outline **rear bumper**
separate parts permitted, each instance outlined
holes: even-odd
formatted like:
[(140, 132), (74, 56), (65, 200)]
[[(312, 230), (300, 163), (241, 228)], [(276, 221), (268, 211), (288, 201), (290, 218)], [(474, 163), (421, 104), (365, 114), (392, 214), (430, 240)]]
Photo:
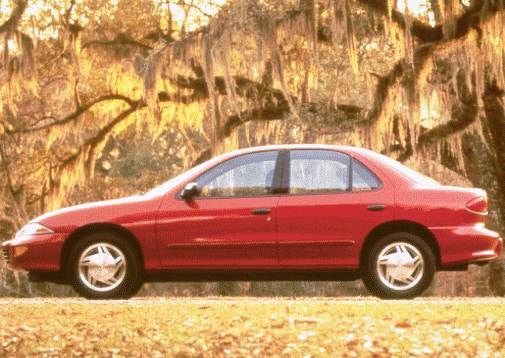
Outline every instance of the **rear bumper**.
[(458, 264), (483, 263), (490, 261), (497, 258), (501, 255), (503, 248), (503, 241), (498, 233), (488, 229), (482, 224), (478, 224), (471, 226), (443, 227), (435, 227), (430, 229), (437, 239), (440, 251), (440, 262), (441, 268)]
[(60, 259), (61, 251), (65, 238), (69, 234), (55, 233), (51, 234), (38, 235), (27, 238), (15, 239), (2, 244), (2, 251), (3, 257), (7, 262), (9, 267), (17, 270), (34, 271), (55, 272), (60, 270)]

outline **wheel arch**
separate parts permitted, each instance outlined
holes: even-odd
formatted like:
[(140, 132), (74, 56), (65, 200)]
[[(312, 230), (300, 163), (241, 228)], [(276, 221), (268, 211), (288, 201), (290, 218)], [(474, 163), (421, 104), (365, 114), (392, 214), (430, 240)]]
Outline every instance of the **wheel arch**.
[(91, 224), (87, 224), (76, 229), (68, 236), (63, 245), (60, 255), (60, 272), (63, 273), (67, 265), (67, 261), (72, 248), (78, 241), (81, 238), (94, 233), (109, 233), (118, 235), (125, 239), (134, 248), (138, 255), (142, 270), (144, 266), (144, 257), (142, 249), (136, 236), (127, 229), (120, 225), (108, 223), (93, 223)]
[(376, 241), (385, 235), (397, 232), (406, 232), (417, 235), (426, 241), (435, 256), (437, 268), (440, 268), (440, 249), (436, 238), (432, 232), (428, 228), (421, 224), (411, 221), (402, 220), (400, 221), (392, 221), (385, 223), (383, 223), (374, 228), (366, 237), (362, 246), (360, 254), (360, 270), (363, 266), (363, 263), (369, 250)]

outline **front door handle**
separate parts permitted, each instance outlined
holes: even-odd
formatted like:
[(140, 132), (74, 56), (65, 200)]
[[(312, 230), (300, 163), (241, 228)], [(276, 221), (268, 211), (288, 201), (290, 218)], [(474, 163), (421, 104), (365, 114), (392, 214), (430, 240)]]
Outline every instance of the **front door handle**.
[(372, 211), (379, 211), (384, 210), (386, 206), (383, 204), (370, 204), (372, 205), (368, 205), (367, 210)]
[(270, 214), (271, 210), (268, 208), (256, 208), (252, 210), (252, 214), (257, 215), (266, 215)]

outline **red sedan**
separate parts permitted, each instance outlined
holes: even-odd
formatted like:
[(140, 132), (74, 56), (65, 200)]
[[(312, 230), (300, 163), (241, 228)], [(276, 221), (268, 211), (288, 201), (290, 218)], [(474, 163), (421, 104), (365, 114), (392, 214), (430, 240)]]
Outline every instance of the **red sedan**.
[(352, 280), (361, 278), (372, 294), (385, 298), (412, 298), (427, 288), (437, 270), (465, 270), (470, 263), (484, 264), (500, 256), (503, 245), (499, 234), (484, 227), (487, 210), (487, 195), (482, 189), (443, 186), (387, 157), (362, 148), (315, 145), (283, 145), (251, 148), (228, 153), (205, 162), (143, 195), (70, 207), (45, 214), (31, 221), (17, 233), (14, 239), (3, 244), (3, 254), (13, 268), (29, 271), (31, 279), (71, 284), (82, 296), (99, 299), (121, 298), (133, 296), (145, 281), (288, 280)]

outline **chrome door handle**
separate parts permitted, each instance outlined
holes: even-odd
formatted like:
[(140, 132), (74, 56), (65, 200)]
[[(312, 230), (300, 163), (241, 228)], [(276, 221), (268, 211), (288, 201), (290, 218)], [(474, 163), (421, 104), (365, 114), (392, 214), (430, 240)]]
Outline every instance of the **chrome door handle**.
[(384, 210), (386, 206), (383, 204), (370, 204), (372, 205), (368, 205), (367, 210), (372, 211), (379, 211)]
[(252, 210), (252, 214), (257, 215), (265, 215), (270, 214), (271, 210), (268, 208), (256, 208)]

